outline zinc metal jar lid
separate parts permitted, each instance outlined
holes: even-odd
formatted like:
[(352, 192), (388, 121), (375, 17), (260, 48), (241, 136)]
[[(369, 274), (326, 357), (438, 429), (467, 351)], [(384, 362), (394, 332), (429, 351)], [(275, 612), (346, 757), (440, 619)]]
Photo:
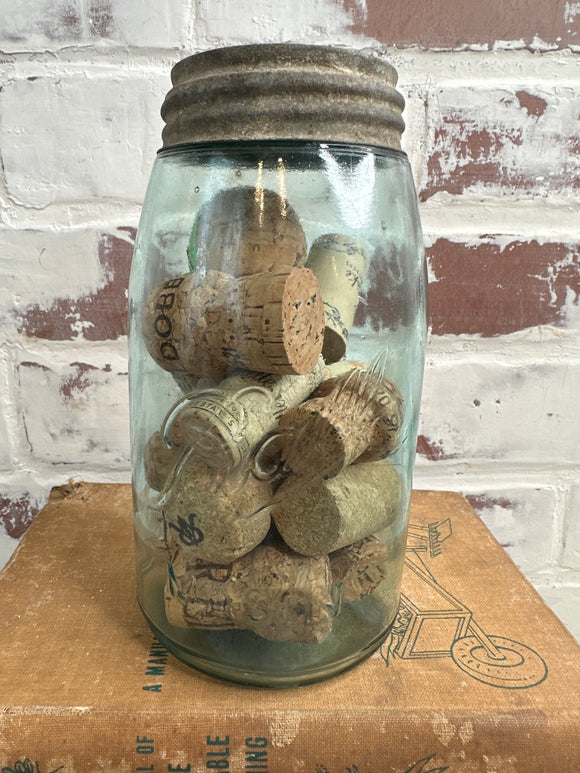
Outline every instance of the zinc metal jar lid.
[(400, 138), (405, 126), (402, 117), (404, 99), (396, 89), (397, 71), (375, 51), (295, 44), (264, 44), (237, 46), (211, 50), (189, 56), (176, 64), (171, 73), (173, 87), (166, 96), (161, 112), (166, 125), (163, 131), (163, 148), (193, 143), (253, 140), (308, 140), (379, 146), (401, 150)]

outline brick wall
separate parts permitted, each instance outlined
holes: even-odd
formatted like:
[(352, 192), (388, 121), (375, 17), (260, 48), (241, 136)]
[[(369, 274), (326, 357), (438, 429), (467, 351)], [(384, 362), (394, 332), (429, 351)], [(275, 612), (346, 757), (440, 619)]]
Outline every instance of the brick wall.
[(72, 478), (129, 481), (126, 337), (126, 291), (131, 251), (145, 188), (160, 137), (159, 107), (169, 84), (170, 65), (188, 53), (219, 45), (276, 41), (386, 46), (400, 75), (400, 90), (407, 96), (405, 145), (415, 173), (429, 262), (431, 327), (415, 486), (462, 490), (522, 569), (577, 636), (580, 583), (580, 370), (579, 93), (580, 3), (557, 0), (494, 0), (477, 6), (453, 0), (179, 0), (151, 4), (132, 0), (0, 0), (0, 562), (6, 559), (54, 486)]

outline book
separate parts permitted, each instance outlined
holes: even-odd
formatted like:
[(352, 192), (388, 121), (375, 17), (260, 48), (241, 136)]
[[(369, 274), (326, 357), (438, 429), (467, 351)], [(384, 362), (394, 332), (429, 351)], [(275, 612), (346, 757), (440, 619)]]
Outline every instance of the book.
[(526, 581), (460, 493), (413, 491), (400, 612), (385, 644), (365, 662), (325, 682), (296, 688), (271, 690), (228, 684), (199, 673), (176, 660), (154, 639), (136, 604), (130, 486), (123, 484), (78, 483), (56, 488), (0, 576), (0, 770), (4, 773), (191, 773), (211, 770), (232, 773), (475, 773), (539, 773), (580, 770), (580, 647)]

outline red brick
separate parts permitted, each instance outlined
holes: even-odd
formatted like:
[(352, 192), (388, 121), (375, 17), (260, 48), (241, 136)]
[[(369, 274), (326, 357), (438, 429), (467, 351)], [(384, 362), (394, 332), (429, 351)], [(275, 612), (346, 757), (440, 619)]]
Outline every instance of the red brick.
[(479, 243), (474, 245), (452, 242), (441, 237), (426, 251), (434, 279), (429, 286), (429, 308), (430, 322), (433, 334), (479, 334), (487, 337), (504, 334), (539, 325), (566, 326), (568, 311), (580, 304), (580, 245), (514, 241), (502, 247), (491, 238), (480, 237)]
[(134, 228), (124, 228), (130, 237), (129, 241), (110, 234), (101, 235), (98, 248), (98, 254), (105, 286), (81, 298), (73, 299), (65, 297), (56, 299), (47, 310), (38, 304), (31, 305), (17, 313), (17, 330), (28, 336), (51, 340), (70, 340), (78, 337), (80, 328), (85, 339), (95, 341), (116, 339), (127, 334), (127, 291), (135, 232)]
[(429, 136), (427, 142), (427, 160), (426, 179), (419, 197), (424, 201), (441, 191), (456, 195), (469, 191), (494, 195), (546, 195), (567, 190), (573, 191), (580, 187), (580, 149), (577, 98), (571, 89), (554, 87), (551, 91), (518, 89), (513, 92), (502, 89), (477, 89), (447, 88), (431, 93), (428, 103)]
[(5, 496), (0, 494), (0, 522), (9, 536), (18, 540), (23, 535), (38, 513), (40, 509), (37, 502), (33, 500), (26, 493), (19, 496)]
[(451, 49), (485, 45), (490, 48), (498, 41), (521, 41), (521, 47), (535, 49), (542, 46), (541, 41), (553, 48), (565, 48), (579, 43), (578, 23), (572, 3), (562, 0), (490, 0), (485, 3), (467, 3), (463, 0), (409, 0), (387, 3), (382, 0), (368, 0), (364, 3), (354, 0), (343, 0), (343, 5), (351, 14), (353, 31), (374, 38), (383, 43), (402, 47), (418, 45), (424, 48)]
[(433, 440), (423, 435), (419, 435), (417, 439), (416, 453), (432, 461), (442, 461), (457, 458), (459, 454), (446, 452), (440, 440)]

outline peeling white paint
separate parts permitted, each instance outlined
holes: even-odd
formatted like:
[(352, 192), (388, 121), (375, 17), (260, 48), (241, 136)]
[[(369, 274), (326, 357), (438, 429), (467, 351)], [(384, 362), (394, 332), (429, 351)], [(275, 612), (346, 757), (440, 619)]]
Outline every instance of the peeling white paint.
[(564, 20), (566, 23), (570, 23), (574, 22), (577, 15), (580, 14), (580, 2), (566, 2), (564, 8)]

